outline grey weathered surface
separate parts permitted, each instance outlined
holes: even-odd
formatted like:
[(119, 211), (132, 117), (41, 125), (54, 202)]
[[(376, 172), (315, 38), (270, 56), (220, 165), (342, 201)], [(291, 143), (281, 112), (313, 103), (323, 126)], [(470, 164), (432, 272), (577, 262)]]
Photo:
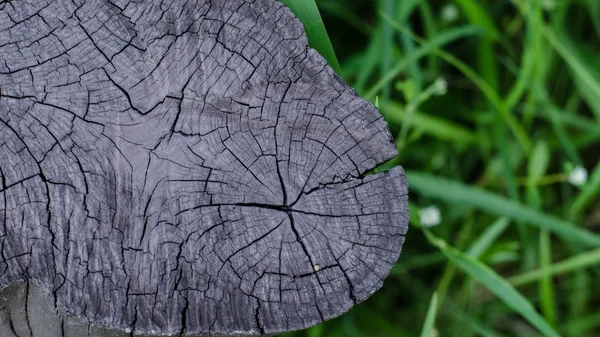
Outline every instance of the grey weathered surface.
[(50, 290), (54, 306), (101, 326), (139, 333), (259, 334), (301, 329), (339, 315), (377, 290), (400, 254), (407, 227), (407, 185), (401, 168), (365, 177), (364, 173), (397, 154), (385, 121), (371, 104), (359, 98), (331, 69), (319, 54), (308, 47), (302, 26), (282, 4), (272, 0), (128, 1), (12, 1), (0, 1), (0, 287), (34, 279)]

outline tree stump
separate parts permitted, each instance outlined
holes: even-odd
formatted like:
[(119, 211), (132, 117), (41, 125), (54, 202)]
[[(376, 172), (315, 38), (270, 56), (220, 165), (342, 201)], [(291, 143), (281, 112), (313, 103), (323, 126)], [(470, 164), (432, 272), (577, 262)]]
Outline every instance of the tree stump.
[(121, 1), (52, 0), (42, 1), (0, 1), (0, 280), (4, 300), (0, 302), (0, 335), (5, 336), (81, 336), (81, 331), (100, 336), (143, 335), (262, 335), (302, 329), (340, 315), (378, 290), (400, 254), (408, 224), (407, 185), (402, 168), (366, 176), (366, 172), (396, 155), (396, 148), (385, 121), (373, 105), (358, 97), (308, 44), (302, 25), (284, 5), (273, 0)]

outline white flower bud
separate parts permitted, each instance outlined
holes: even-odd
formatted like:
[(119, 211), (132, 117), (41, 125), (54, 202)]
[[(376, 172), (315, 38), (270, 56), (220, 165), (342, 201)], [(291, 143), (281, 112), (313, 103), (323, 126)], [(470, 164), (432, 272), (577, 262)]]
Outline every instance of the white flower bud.
[(459, 11), (457, 7), (455, 5), (450, 3), (446, 5), (442, 8), (441, 15), (442, 20), (448, 23), (454, 22), (457, 19), (459, 15)]
[(448, 84), (446, 80), (442, 77), (439, 77), (434, 83), (432, 87), (432, 93), (433, 95), (442, 96), (446, 94), (448, 89)]
[(440, 210), (435, 206), (431, 206), (424, 208), (419, 211), (419, 214), (421, 225), (428, 228), (436, 226), (440, 224), (441, 222), (441, 217)]
[(568, 182), (576, 186), (580, 186), (584, 185), (587, 181), (588, 177), (588, 173), (586, 169), (581, 166), (576, 166), (570, 173), (568, 178)]

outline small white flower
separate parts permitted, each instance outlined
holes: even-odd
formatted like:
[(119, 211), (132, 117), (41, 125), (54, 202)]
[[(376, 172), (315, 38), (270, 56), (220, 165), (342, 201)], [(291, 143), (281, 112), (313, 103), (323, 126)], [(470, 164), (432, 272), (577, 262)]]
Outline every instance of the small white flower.
[(442, 20), (448, 23), (454, 22), (457, 19), (459, 15), (459, 11), (457, 7), (455, 5), (450, 3), (446, 5), (442, 8), (441, 15)]
[(576, 166), (570, 173), (568, 178), (568, 182), (576, 186), (580, 186), (584, 185), (587, 181), (588, 177), (588, 173), (587, 171), (584, 167), (580, 166)]
[(433, 227), (439, 225), (441, 221), (441, 217), (440, 210), (435, 206), (430, 206), (420, 210), (419, 213), (420, 221), (423, 226), (428, 228)]
[(434, 83), (432, 86), (432, 93), (433, 95), (442, 96), (446, 94), (448, 89), (448, 84), (444, 77), (439, 77)]
[(320, 270), (320, 266), (318, 265), (314, 265), (313, 268), (315, 272), (316, 272)]

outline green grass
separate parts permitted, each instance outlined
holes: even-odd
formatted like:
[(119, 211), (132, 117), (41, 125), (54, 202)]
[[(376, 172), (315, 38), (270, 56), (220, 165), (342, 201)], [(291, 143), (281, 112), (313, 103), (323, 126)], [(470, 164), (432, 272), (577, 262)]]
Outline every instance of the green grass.
[[(376, 170), (402, 165), (407, 171), (410, 193), (411, 227), (401, 256), (381, 290), (340, 317), (307, 330), (284, 335), (313, 337), (430, 336), (560, 336), (585, 337), (600, 336), (600, 183), (600, 2), (596, 0), (439, 0), (284, 0), (305, 24), (310, 42), (360, 95), (378, 105), (396, 139), (401, 154)], [(441, 210), (442, 224), (432, 228), (421, 227), (418, 210), (433, 204)], [(581, 187), (569, 183), (570, 170), (579, 164), (589, 171), (588, 181)], [(441, 77), (449, 84), (446, 92), (438, 92)], [(454, 6), (457, 17), (447, 19), (448, 6)]]

